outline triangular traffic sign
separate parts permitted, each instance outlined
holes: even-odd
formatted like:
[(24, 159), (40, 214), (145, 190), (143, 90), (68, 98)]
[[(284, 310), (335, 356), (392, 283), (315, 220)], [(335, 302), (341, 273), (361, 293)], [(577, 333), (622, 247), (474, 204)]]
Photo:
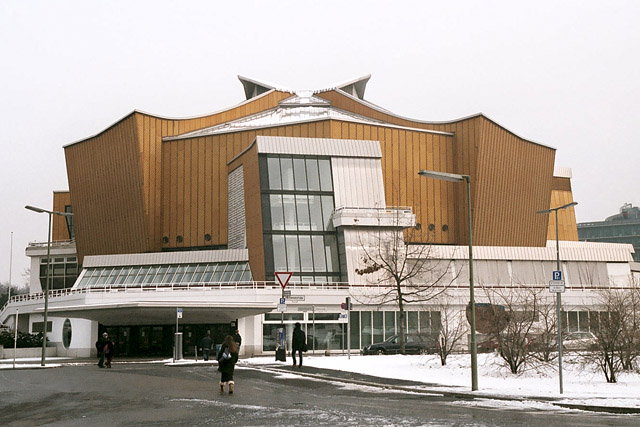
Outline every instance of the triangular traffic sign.
[(290, 272), (275, 272), (275, 276), (277, 280), (280, 284), (283, 289), (287, 286), (287, 284), (294, 273)]

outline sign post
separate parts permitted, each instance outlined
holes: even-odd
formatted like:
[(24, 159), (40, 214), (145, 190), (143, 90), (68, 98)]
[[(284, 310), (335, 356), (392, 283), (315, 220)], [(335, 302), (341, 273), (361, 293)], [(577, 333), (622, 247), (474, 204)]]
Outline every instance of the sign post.
[(182, 317), (182, 308), (176, 308), (176, 329), (174, 343), (174, 364), (177, 359), (182, 359), (181, 339), (179, 332), (179, 321)]
[[(562, 346), (562, 336), (561, 303), (561, 295), (565, 290), (564, 281), (562, 277), (562, 272), (560, 269), (559, 254), (559, 250), (557, 247), (557, 266), (558, 270), (553, 271), (553, 279), (549, 284), (550, 292), (556, 292), (557, 324), (558, 365), (559, 369), (559, 390), (560, 394), (563, 394), (563, 382), (562, 361), (563, 357)], [(556, 234), (557, 232), (557, 211), (556, 213)]]
[(292, 276), (293, 272), (275, 272), (275, 277), (282, 289), (282, 294), (278, 306), (278, 311), (282, 312), (281, 319), (281, 327), (277, 331), (276, 360), (279, 361), (286, 361), (286, 349), (285, 336), (284, 313), (286, 310), (286, 293), (285, 289)]
[[(18, 328), (18, 321), (19, 311), (20, 310), (16, 309), (16, 313), (14, 325), (14, 351), (13, 356), (14, 354), (13, 361), (13, 369), (15, 369), (16, 365), (17, 342)], [(10, 285), (9, 288), (10, 290)]]

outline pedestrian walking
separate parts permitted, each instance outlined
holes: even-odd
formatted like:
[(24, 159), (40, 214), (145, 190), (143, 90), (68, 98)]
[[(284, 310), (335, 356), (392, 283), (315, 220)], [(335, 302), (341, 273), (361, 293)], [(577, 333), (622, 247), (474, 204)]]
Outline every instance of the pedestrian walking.
[(234, 341), (235, 342), (237, 347), (238, 353), (240, 352), (241, 342), (242, 344), (242, 339), (238, 329), (236, 329), (233, 337)]
[(98, 366), (100, 368), (104, 368), (105, 357), (104, 348), (107, 342), (105, 337), (108, 335), (104, 332), (103, 335), (99, 337), (95, 344), (95, 346), (97, 350), (97, 355), (99, 359)]
[(111, 363), (113, 359), (114, 353), (114, 345), (113, 341), (109, 338), (108, 334), (105, 332), (103, 335), (104, 341), (105, 339), (105, 344), (103, 348), (105, 360), (105, 367), (107, 368), (111, 368)]
[(299, 354), (299, 365), (301, 368), (303, 359), (302, 353), (307, 351), (306, 336), (303, 330), (302, 332), (300, 323), (296, 321), (294, 328), (292, 336), (292, 350), (293, 366), (296, 366), (296, 352), (300, 353)]
[(206, 336), (201, 340), (201, 345), (204, 362), (209, 360), (209, 354), (212, 347), (213, 341), (211, 338), (209, 331)]
[(220, 392), (224, 394), (225, 388), (228, 385), (229, 394), (233, 394), (235, 384), (233, 379), (234, 369), (238, 359), (238, 351), (233, 336), (227, 335), (217, 356), (218, 364), (218, 369), (221, 373), (220, 386)]

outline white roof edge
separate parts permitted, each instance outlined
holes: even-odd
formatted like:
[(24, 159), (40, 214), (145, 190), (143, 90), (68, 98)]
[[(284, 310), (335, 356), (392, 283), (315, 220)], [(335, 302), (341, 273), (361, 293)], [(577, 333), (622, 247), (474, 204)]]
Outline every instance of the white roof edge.
[[(631, 244), (589, 242), (559, 241), (561, 261), (619, 262), (628, 263), (633, 261), (632, 254), (634, 250)], [(503, 260), (534, 261), (556, 261), (556, 240), (549, 240), (546, 247), (515, 247), (493, 246), (473, 246), (473, 260)], [(468, 246), (434, 245), (430, 247), (430, 257), (436, 259), (468, 259)]]
[(260, 95), (254, 96), (249, 96), (249, 92), (246, 90), (250, 86), (258, 86), (264, 88), (267, 92), (273, 90), (292, 93), (294, 92), (291, 89), (282, 87), (271, 83), (263, 82), (254, 79), (248, 78), (240, 75), (236, 75), (240, 81), (245, 89), (245, 95), (248, 100), (258, 97)]
[(357, 98), (346, 92), (341, 91), (342, 94), (360, 103), (370, 107), (380, 112), (391, 115), (397, 118), (424, 124), (448, 124), (457, 122), (471, 118), (480, 116), (484, 117), (515, 136), (527, 142), (547, 148), (557, 150), (555, 147), (547, 145), (528, 139), (522, 137), (488, 116), (481, 112), (474, 114), (451, 120), (443, 121), (428, 121), (420, 120), (399, 115), (376, 105), (368, 101)]
[[(292, 125), (330, 120), (384, 127), (395, 129), (412, 131), (429, 134), (434, 134), (448, 136), (455, 136), (453, 132), (440, 131), (428, 129), (410, 127), (383, 122), (377, 123), (345, 117), (341, 118), (321, 117), (322, 118), (304, 119), (283, 123), (266, 124), (259, 126), (248, 126), (244, 128), (233, 128), (226, 130), (222, 130), (215, 133), (206, 134), (202, 135), (197, 133), (207, 128), (204, 128), (179, 135), (168, 137), (163, 137), (161, 141), (174, 141), (184, 139), (195, 138), (249, 131), (247, 130), (266, 129), (275, 127)], [(223, 123), (211, 127), (222, 125)], [(232, 123), (232, 121), (224, 123)]]
[(572, 177), (572, 172), (571, 168), (567, 167), (556, 167), (555, 166), (553, 175), (554, 177), (563, 178), (567, 178), (571, 179)]
[(268, 95), (277, 89), (274, 89), (261, 94), (253, 98), (245, 100), (235, 105), (208, 113), (184, 117), (169, 117), (146, 112), (138, 109), (136, 109), (118, 119), (98, 132), (94, 134), (64, 145), (63, 144), (63, 149), (71, 146), (88, 140), (96, 137), (100, 135), (133, 114), (138, 113), (150, 116), (155, 118), (167, 120), (188, 120), (202, 118), (234, 109), (260, 98)]
[(147, 265), (158, 264), (179, 264), (213, 262), (233, 262), (248, 261), (248, 249), (230, 249), (228, 250), (216, 250), (163, 252), (151, 253), (123, 254), (113, 255), (85, 256), (83, 263), (83, 268), (121, 266)]
[(334, 157), (381, 158), (382, 153), (379, 141), (369, 140), (336, 139), (324, 138), (287, 137), (273, 136), (264, 136), (258, 135), (255, 139), (257, 145), (258, 153), (312, 155), (322, 155)]
[(333, 90), (339, 90), (348, 94), (345, 89), (349, 86), (353, 85), (356, 89), (358, 99), (364, 100), (364, 94), (366, 90), (366, 86), (372, 75), (370, 74), (364, 76), (342, 83), (327, 87), (322, 89), (314, 90), (313, 93), (316, 94)]

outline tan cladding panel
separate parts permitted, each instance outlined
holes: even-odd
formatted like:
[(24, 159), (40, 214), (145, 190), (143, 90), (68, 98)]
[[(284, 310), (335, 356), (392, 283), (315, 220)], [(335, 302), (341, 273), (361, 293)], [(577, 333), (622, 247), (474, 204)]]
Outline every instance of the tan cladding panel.
[[(385, 196), (387, 206), (410, 206), (417, 215), (416, 221), (420, 224), (420, 230), (413, 236), (416, 241), (427, 243), (444, 243), (451, 244), (456, 242), (456, 231), (459, 227), (456, 218), (454, 199), (455, 195), (455, 188), (451, 183), (419, 177), (418, 171), (422, 169), (439, 170), (452, 170), (454, 166), (454, 153), (453, 138), (447, 135), (392, 128), (381, 126), (332, 121), (330, 137), (338, 139), (360, 139), (380, 141), (382, 153), (382, 165)], [(428, 227), (433, 224), (432, 230)]]
[(260, 192), (260, 181), (257, 145), (254, 144), (250, 149), (245, 152), (235, 160), (229, 164), (227, 176), (235, 169), (243, 166), (244, 188), (245, 218), (246, 222), (246, 239), (250, 266), (254, 280), (259, 281), (265, 281), (265, 269), (264, 250), (262, 222), (262, 212)]
[[(575, 215), (575, 207), (564, 209), (558, 211), (558, 240), (578, 241), (577, 221)], [(556, 183), (561, 184), (560, 186), (567, 187), (567, 182), (561, 183), (560, 180), (569, 181), (569, 190), (561, 189), (554, 189), (551, 194), (551, 202), (547, 209), (558, 207), (573, 202), (573, 197), (570, 186), (570, 180), (567, 178), (554, 178), (554, 188)], [(547, 240), (556, 240), (556, 232), (555, 213), (549, 214), (539, 214), (544, 217), (548, 225)]]
[[(70, 240), (69, 230), (67, 224), (67, 217), (58, 215), (53, 215), (52, 222), (52, 241), (61, 241)], [(65, 212), (66, 207), (71, 205), (70, 191), (57, 191), (53, 193), (53, 212)]]
[[(197, 138), (169, 141), (162, 143), (162, 226), (160, 239), (167, 237), (168, 242), (162, 244), (162, 248), (198, 247), (227, 244), (228, 232), (228, 208), (227, 203), (228, 179), (228, 170), (227, 163), (243, 152), (255, 139), (257, 135), (277, 136), (323, 137), (330, 127), (324, 121), (297, 125), (285, 126)], [(249, 197), (259, 197), (259, 187), (255, 188), (256, 193), (249, 193), (252, 187), (246, 190)], [(210, 234), (211, 240), (205, 240), (205, 234)]]
[[(520, 138), (481, 115), (448, 123), (422, 123), (400, 118), (374, 109), (335, 91), (317, 94), (331, 101), (334, 106), (366, 116), (400, 125), (454, 133), (453, 154), (445, 160), (445, 164), (429, 164), (427, 169), (471, 175), (472, 184), (473, 242), (479, 245), (540, 246), (545, 244), (547, 223), (534, 215), (540, 206), (547, 206), (550, 200), (555, 150)], [(468, 242), (466, 187), (457, 183), (446, 183), (447, 189), (456, 216), (454, 233), (455, 243), (462, 244)], [(440, 155), (450, 156), (447, 150), (441, 150)], [(391, 191), (385, 182), (387, 194)]]
[(473, 199), (475, 203), (474, 216), (477, 220), (474, 227), (474, 240), (483, 245), (498, 246), (544, 246), (546, 241), (546, 219), (535, 213), (548, 205), (551, 192), (555, 154), (554, 150), (540, 145), (526, 142), (487, 119), (483, 117), (482, 130), (478, 146), (475, 194)]
[[(233, 108), (207, 116), (189, 119), (165, 119), (137, 112), (131, 114), (97, 135), (80, 142), (65, 147), (69, 184), (75, 217), (74, 221), (77, 248), (79, 256), (102, 254), (159, 251), (162, 246), (163, 173), (167, 173), (161, 157), (163, 137), (176, 135), (231, 120), (276, 106), (279, 100), (289, 97), (289, 93), (273, 91)], [(199, 157), (195, 168), (204, 169), (207, 158), (188, 152), (188, 157)], [(186, 202), (190, 205), (196, 205), (204, 200), (193, 197)], [(195, 223), (204, 225), (204, 218), (190, 220)], [(200, 185), (205, 185), (203, 177), (196, 177)], [(208, 214), (203, 210), (201, 216)], [(183, 192), (185, 183), (181, 183)]]
[[(162, 215), (163, 209), (169, 206), (163, 206), (162, 190), (163, 186), (163, 174), (172, 173), (162, 161), (162, 138), (178, 135), (222, 123), (272, 108), (276, 106), (280, 100), (290, 97), (290, 93), (275, 91), (270, 91), (262, 96), (258, 97), (226, 110), (206, 116), (188, 119), (166, 119), (136, 112), (143, 181), (143, 195), (146, 221), (150, 238), (151, 250), (158, 251), (163, 247), (168, 247), (162, 241), (164, 225)], [(187, 155), (187, 159), (198, 159), (194, 164), (189, 164), (190, 168), (196, 171), (208, 168), (213, 159), (207, 158), (202, 143), (183, 147), (186, 151), (181, 151), (181, 156)], [(180, 224), (180, 228), (187, 228), (200, 235), (206, 234), (204, 225), (210, 212), (203, 209), (199, 217), (189, 219), (189, 224)], [(184, 202), (188, 204), (204, 206), (207, 202), (204, 197), (204, 192), (199, 194), (188, 192), (191, 199)], [(197, 186), (201, 187), (205, 185), (204, 174), (187, 177), (191, 181), (183, 183), (188, 186), (192, 184), (191, 180), (195, 178)], [(168, 245), (184, 246), (184, 242), (179, 244), (174, 240)]]
[(145, 228), (142, 192), (143, 185), (136, 134), (135, 115), (131, 115), (98, 136), (84, 142), (65, 147), (65, 154), (71, 198), (74, 214), (74, 228), (78, 253), (81, 258), (88, 255), (145, 252), (149, 250), (148, 239)]

